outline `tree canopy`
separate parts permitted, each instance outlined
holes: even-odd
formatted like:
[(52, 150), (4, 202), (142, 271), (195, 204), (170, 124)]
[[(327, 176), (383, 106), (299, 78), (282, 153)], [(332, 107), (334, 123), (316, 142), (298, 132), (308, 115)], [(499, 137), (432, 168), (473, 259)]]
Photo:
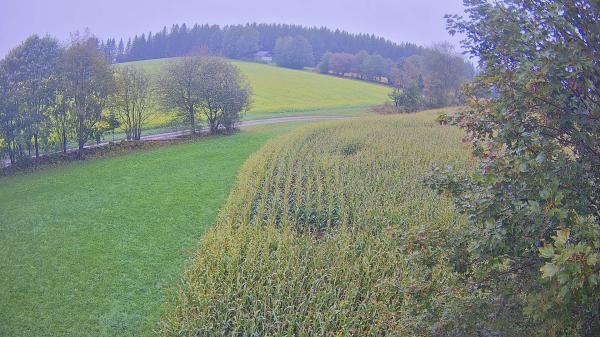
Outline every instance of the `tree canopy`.
[(274, 50), (274, 60), (277, 65), (290, 68), (299, 69), (313, 65), (314, 61), (313, 49), (308, 40), (301, 36), (288, 36), (286, 37), (278, 38)]
[(226, 60), (219, 58), (209, 57), (201, 59), (199, 76), (202, 84), (200, 92), (201, 101), (200, 108), (207, 120), (209, 125), (210, 132), (214, 134), (218, 132), (220, 126), (224, 127), (230, 132), (241, 117), (241, 113), (245, 112), (250, 107), (252, 91), (247, 79), (242, 74), (238, 67)]
[(110, 96), (114, 89), (113, 75), (112, 70), (97, 46), (96, 38), (83, 37), (74, 40), (65, 53), (62, 63), (62, 73), (65, 89), (65, 93), (71, 104), (74, 117), (76, 121), (76, 134), (80, 157), (85, 144), (95, 132), (97, 124), (102, 120), (102, 111), (107, 105)]
[(388, 58), (397, 62), (408, 56), (420, 54), (425, 48), (409, 43), (397, 43), (369, 34), (353, 34), (339, 30), (283, 24), (261, 24), (254, 23), (243, 25), (232, 25), (223, 27), (216, 25), (195, 25), (191, 27), (175, 24), (169, 29), (166, 27), (155, 33), (137, 35), (126, 41), (121, 40), (117, 43), (115, 38), (109, 38), (100, 45), (101, 49), (105, 51), (108, 59), (113, 59), (119, 62), (188, 55), (196, 52), (201, 49), (205, 49), (214, 55), (222, 55), (234, 58), (251, 58), (253, 53), (259, 50), (274, 52), (278, 39), (290, 36), (305, 38), (312, 47), (315, 60), (319, 60), (327, 51), (356, 53), (362, 50)]
[(127, 140), (140, 140), (143, 125), (152, 114), (147, 111), (152, 98), (153, 90), (150, 77), (142, 71), (131, 66), (127, 66), (115, 72), (116, 91), (111, 100), (111, 110), (116, 111), (115, 118), (109, 118), (109, 124), (116, 125), (115, 121), (123, 125)]
[(163, 105), (166, 109), (173, 110), (177, 113), (179, 117), (189, 123), (192, 134), (195, 134), (198, 114), (202, 100), (201, 93), (203, 84), (200, 76), (201, 60), (199, 57), (185, 57), (168, 65), (163, 72), (159, 89), (160, 97)]
[(175, 109), (181, 117), (189, 121), (192, 130), (196, 129), (197, 114), (202, 113), (206, 119), (211, 133), (217, 133), (221, 126), (231, 131), (242, 116), (240, 115), (249, 108), (252, 91), (248, 82), (237, 67), (225, 59), (213, 57), (186, 57), (169, 65), (165, 71), (159, 88), (164, 106), (169, 109)]
[(471, 142), (474, 156), (479, 160), (478, 172), (471, 173), (438, 168), (431, 184), (454, 195), (458, 209), (467, 214), (472, 222), (472, 230), (465, 234), (464, 269), (480, 291), (483, 302), (471, 305), (478, 310), (479, 326), (503, 335), (598, 336), (600, 332), (600, 96), (598, 89), (600, 82), (600, 6), (597, 1), (506, 0), (502, 1), (466, 0), (468, 18), (448, 17), (449, 31), (465, 34), (464, 45), (472, 55), (478, 57), (481, 72), (467, 90), (469, 108), (450, 119), (466, 131), (465, 142)]
[[(48, 134), (41, 134), (47, 121), (46, 117), (53, 105), (54, 93), (57, 87), (57, 64), (61, 55), (61, 50), (56, 40), (47, 36), (41, 38), (36, 35), (32, 35), (21, 44), (10, 51), (4, 60), (2, 65), (6, 79), (7, 90), (12, 91), (14, 110), (8, 106), (4, 116), (12, 121), (5, 121), (10, 124), (15, 123), (19, 134), (7, 135), (11, 146), (11, 157), (17, 156), (24, 157), (23, 148), (28, 147), (28, 155), (30, 155), (32, 138), (36, 157), (39, 157), (39, 143), (42, 138), (46, 138)], [(18, 108), (22, 113), (15, 114)]]

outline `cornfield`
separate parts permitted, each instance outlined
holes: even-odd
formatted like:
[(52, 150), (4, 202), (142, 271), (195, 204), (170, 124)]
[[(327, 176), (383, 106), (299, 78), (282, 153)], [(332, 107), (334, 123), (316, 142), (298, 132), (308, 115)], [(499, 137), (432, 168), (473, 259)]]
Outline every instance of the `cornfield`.
[(168, 305), (161, 323), (161, 333), (166, 336), (341, 336), (426, 335), (442, 334), (450, 323), (445, 321), (449, 309), (460, 306), (461, 300), (473, 295), (464, 288), (454, 267), (461, 261), (452, 261), (450, 251), (462, 249), (461, 231), (466, 227), (466, 220), (455, 213), (450, 200), (433, 192), (423, 184), (422, 178), (432, 165), (469, 166), (467, 150), (460, 145), (460, 130), (435, 124), (433, 114), (424, 113), (416, 115), (366, 118), (308, 126), (273, 140), (250, 158), (242, 168), (237, 184), (220, 213), (218, 223), (201, 238), (197, 249)]

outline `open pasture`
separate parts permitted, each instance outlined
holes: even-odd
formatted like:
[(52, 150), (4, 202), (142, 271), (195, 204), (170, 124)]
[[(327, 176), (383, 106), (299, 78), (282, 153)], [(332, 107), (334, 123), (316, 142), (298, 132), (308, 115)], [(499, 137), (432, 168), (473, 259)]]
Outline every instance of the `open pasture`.
[[(267, 118), (280, 116), (320, 114), (345, 115), (363, 115), (369, 106), (384, 103), (391, 88), (382, 85), (318, 74), (313, 72), (288, 69), (262, 64), (238, 61), (231, 61), (238, 67), (248, 79), (254, 91), (253, 104), (245, 119)], [(140, 68), (157, 77), (165, 65), (178, 58), (168, 58), (124, 63), (117, 66), (131, 65)], [(153, 127), (164, 126), (173, 120), (173, 114), (162, 112), (159, 105), (156, 101), (152, 107), (156, 112), (149, 126)]]
[(298, 124), (253, 127), (233, 136), (212, 138), (125, 155), (68, 164), (23, 175), (0, 178), (0, 336), (149, 336), (157, 326), (165, 288), (171, 287), (179, 276), (184, 259), (206, 227), (214, 222), (218, 210), (233, 184), (240, 165), (268, 139), (292, 128)]

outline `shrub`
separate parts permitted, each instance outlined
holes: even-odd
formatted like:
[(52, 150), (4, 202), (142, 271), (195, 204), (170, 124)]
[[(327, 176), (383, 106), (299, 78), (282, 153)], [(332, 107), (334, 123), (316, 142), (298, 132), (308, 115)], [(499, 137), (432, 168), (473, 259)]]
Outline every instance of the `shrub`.
[(487, 303), (493, 315), (513, 308), (509, 322), (495, 331), (507, 335), (516, 331), (522, 335), (559, 336), (600, 336), (600, 155), (599, 35), (600, 5), (598, 1), (512, 0), (498, 1), (466, 0), (468, 18), (449, 17), (450, 31), (465, 34), (464, 49), (479, 59), (481, 72), (472, 85), (467, 86), (468, 108), (450, 119), (466, 131), (465, 141), (472, 145), (474, 157), (478, 160), (479, 170), (465, 174), (441, 168), (432, 184), (454, 196), (458, 207), (472, 222), (471, 231), (464, 234), (471, 237), (469, 269), (476, 283), (485, 288), (497, 301)]
[(423, 107), (423, 99), (422, 90), (417, 83), (413, 83), (402, 89), (398, 88), (394, 88), (392, 92), (389, 95), (390, 99), (392, 100), (397, 111), (404, 112), (413, 112), (417, 111)]
[(447, 125), (448, 123), (448, 115), (445, 113), (440, 113), (436, 118), (436, 122), (437, 122), (441, 125)]

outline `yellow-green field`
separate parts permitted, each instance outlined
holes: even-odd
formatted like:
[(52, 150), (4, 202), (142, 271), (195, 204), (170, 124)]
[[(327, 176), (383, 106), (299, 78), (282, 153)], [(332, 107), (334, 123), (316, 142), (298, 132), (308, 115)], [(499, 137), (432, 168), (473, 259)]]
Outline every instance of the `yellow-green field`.
[(448, 254), (463, 237), (467, 222), (455, 212), (451, 201), (428, 188), (421, 180), (432, 165), (451, 164), (461, 168), (469, 164), (468, 151), (460, 144), (461, 130), (434, 123), (435, 112), (410, 115), (366, 118), (308, 126), (270, 141), (245, 163), (237, 182), (219, 216), (218, 224), (204, 235), (163, 320), (162, 331), (165, 336), (206, 336), (229, 335), (252, 336), (403, 336), (430, 335), (434, 329), (444, 329), (444, 313), (448, 306), (469, 295), (469, 291), (452, 285), (459, 283)]
[[(385, 102), (390, 89), (386, 86), (323, 75), (308, 71), (301, 71), (261, 64), (237, 61), (233, 61), (247, 77), (254, 91), (253, 104), (245, 119), (252, 119), (300, 114), (355, 115), (364, 114), (368, 107)], [(171, 58), (124, 63), (118, 66), (132, 65), (143, 69), (153, 75), (158, 75), (166, 64), (177, 59)], [(158, 104), (154, 104), (154, 110), (159, 112), (149, 125), (155, 127), (165, 125), (173, 118), (172, 114), (162, 112)]]

